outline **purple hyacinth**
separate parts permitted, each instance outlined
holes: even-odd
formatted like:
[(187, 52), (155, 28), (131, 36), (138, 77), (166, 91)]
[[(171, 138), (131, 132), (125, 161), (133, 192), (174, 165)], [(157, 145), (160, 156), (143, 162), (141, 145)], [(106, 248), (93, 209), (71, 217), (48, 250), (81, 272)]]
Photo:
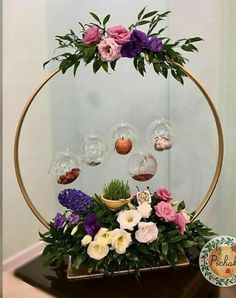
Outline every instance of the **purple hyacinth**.
[(86, 219), (84, 223), (84, 228), (87, 234), (93, 236), (97, 233), (101, 226), (100, 223), (97, 218), (95, 214), (89, 214)]
[(79, 222), (80, 218), (80, 216), (78, 214), (72, 213), (67, 219), (70, 225), (75, 225)]
[(65, 216), (60, 213), (57, 213), (54, 219), (54, 226), (57, 230), (58, 229), (62, 228), (65, 221)]
[(75, 212), (76, 213), (81, 216), (86, 214), (90, 209), (93, 203), (93, 202), (92, 198), (81, 191), (80, 190), (72, 189), (66, 189), (62, 191), (58, 194), (58, 199), (61, 205)]
[(163, 48), (163, 43), (161, 39), (156, 36), (153, 36), (149, 41), (147, 47), (150, 51), (155, 52), (161, 52)]

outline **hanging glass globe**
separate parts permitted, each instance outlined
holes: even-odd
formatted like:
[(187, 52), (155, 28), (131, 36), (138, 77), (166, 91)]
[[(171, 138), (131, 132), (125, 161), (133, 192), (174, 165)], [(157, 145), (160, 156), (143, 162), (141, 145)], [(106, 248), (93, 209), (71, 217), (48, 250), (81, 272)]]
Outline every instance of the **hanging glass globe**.
[(156, 151), (161, 151), (168, 150), (172, 147), (172, 143), (171, 130), (170, 124), (167, 120), (163, 119), (159, 119), (152, 122), (147, 129), (147, 135), (149, 143), (153, 146)]
[(80, 150), (81, 152), (82, 161), (88, 165), (91, 166), (96, 166), (102, 163), (104, 160), (107, 154), (108, 149), (103, 137), (96, 134), (92, 131), (91, 130), (90, 134), (86, 135), (83, 140), (82, 143)]
[(142, 151), (135, 153), (131, 156), (130, 157), (128, 163), (128, 170), (130, 175), (134, 180), (139, 181), (147, 181), (151, 179), (156, 173), (157, 169), (157, 162), (153, 155)]
[(56, 153), (56, 154), (52, 162), (49, 172), (53, 177), (54, 178), (56, 178), (57, 183), (62, 184), (69, 184), (73, 182), (79, 177), (81, 169), (80, 164), (81, 163), (79, 157), (74, 153), (67, 148), (65, 151), (60, 152)]
[(114, 149), (118, 154), (125, 155), (129, 153), (134, 147), (137, 141), (138, 137), (138, 136), (136, 128), (132, 125), (128, 123), (121, 121), (122, 122), (112, 127), (110, 134), (111, 134), (112, 143), (114, 147)]

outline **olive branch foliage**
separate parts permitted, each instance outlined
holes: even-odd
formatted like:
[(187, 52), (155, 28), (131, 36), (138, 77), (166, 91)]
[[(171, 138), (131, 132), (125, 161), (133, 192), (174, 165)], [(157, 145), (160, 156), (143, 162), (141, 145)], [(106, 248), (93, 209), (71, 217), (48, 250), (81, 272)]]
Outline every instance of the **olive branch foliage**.
[[(161, 13), (157, 10), (146, 12), (146, 6), (139, 13), (137, 17), (137, 21), (129, 26), (130, 30), (144, 26), (147, 27), (147, 37), (157, 36), (163, 41), (163, 50), (157, 54), (147, 49), (144, 49), (141, 54), (133, 59), (133, 63), (136, 70), (143, 76), (146, 74), (146, 65), (152, 65), (155, 72), (167, 78), (169, 73), (178, 81), (182, 84), (184, 83), (183, 77), (186, 76), (181, 67), (189, 60), (184, 57), (180, 51), (197, 52), (198, 50), (194, 44), (203, 40), (199, 37), (177, 39), (174, 43), (170, 38), (161, 35), (168, 26), (159, 26), (161, 22), (167, 18), (170, 12), (168, 11)], [(55, 36), (59, 45), (56, 50), (67, 49), (67, 51), (56, 56), (47, 61), (43, 64), (44, 68), (50, 61), (59, 61), (59, 68), (64, 74), (69, 68), (73, 67), (73, 74), (75, 75), (82, 61), (87, 65), (92, 63), (93, 67), (93, 72), (96, 73), (101, 69), (108, 73), (110, 68), (115, 72), (117, 60), (110, 62), (102, 61), (99, 56), (97, 45), (88, 45), (84, 44), (82, 39), (86, 31), (90, 26), (95, 25), (99, 27), (102, 34), (104, 37), (106, 34), (106, 28), (107, 24), (110, 19), (110, 14), (106, 15), (104, 19), (100, 19), (99, 16), (92, 12), (89, 12), (94, 21), (84, 24), (78, 22), (81, 28), (80, 34), (82, 34), (82, 38), (76, 35), (76, 33), (71, 29), (68, 34)]]

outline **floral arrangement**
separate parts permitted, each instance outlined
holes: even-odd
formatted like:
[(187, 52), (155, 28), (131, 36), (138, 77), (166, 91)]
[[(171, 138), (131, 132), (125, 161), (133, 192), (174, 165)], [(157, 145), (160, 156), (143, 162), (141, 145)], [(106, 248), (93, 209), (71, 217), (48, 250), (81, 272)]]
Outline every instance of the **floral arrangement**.
[[(160, 14), (158, 10), (146, 12), (144, 7), (139, 13), (135, 22), (128, 27), (121, 25), (109, 26), (107, 29), (107, 24), (110, 19), (110, 15), (108, 15), (102, 20), (94, 13), (90, 13), (94, 21), (86, 24), (79, 23), (81, 27), (80, 37), (72, 30), (67, 34), (63, 36), (59, 35), (55, 37), (59, 44), (58, 49), (68, 49), (68, 51), (60, 54), (45, 62), (44, 66), (52, 60), (60, 61), (59, 69), (64, 73), (73, 66), (74, 76), (82, 60), (87, 65), (93, 62), (93, 70), (95, 74), (99, 69), (103, 69), (105, 72), (109, 72), (109, 65), (112, 70), (115, 70), (117, 61), (122, 58), (126, 58), (133, 59), (134, 68), (142, 75), (146, 74), (146, 64), (152, 64), (154, 71), (158, 74), (162, 74), (166, 79), (169, 71), (175, 79), (183, 84), (183, 78), (185, 74), (180, 67), (186, 63), (187, 59), (178, 51), (179, 49), (190, 52), (198, 51), (194, 43), (203, 40), (199, 37), (195, 37), (187, 39), (183, 38), (173, 42), (167, 37), (161, 35), (167, 27), (161, 27), (157, 30), (158, 24), (167, 17), (170, 12), (170, 10)], [(147, 26), (147, 32), (137, 29), (141, 26)]]
[(96, 195), (92, 198), (80, 190), (72, 189), (65, 189), (59, 193), (58, 198), (61, 205), (67, 208), (64, 213), (57, 213), (50, 225), (50, 230), (44, 234), (40, 233), (41, 239), (47, 243), (43, 253), (47, 259), (45, 263), (59, 267), (66, 262), (66, 258), (70, 255), (73, 268), (85, 266), (89, 273), (100, 271), (106, 275), (111, 275), (116, 271), (125, 269), (134, 270), (135, 276), (139, 278), (141, 268), (159, 266), (168, 264), (174, 267), (177, 261), (181, 256), (190, 255), (193, 248), (200, 250), (214, 233), (199, 220), (191, 221), (191, 215), (185, 209), (185, 203), (173, 200), (172, 193), (165, 188), (159, 188), (152, 194), (149, 189), (133, 194), (131, 202), (119, 210), (113, 211), (107, 208), (101, 201), (100, 197)]

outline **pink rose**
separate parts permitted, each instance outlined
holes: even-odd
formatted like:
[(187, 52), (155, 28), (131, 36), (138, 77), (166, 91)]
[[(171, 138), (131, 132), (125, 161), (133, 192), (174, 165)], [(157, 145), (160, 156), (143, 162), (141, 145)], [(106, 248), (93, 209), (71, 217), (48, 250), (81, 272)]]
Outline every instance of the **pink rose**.
[(95, 25), (92, 26), (86, 30), (85, 34), (83, 38), (83, 43), (88, 45), (97, 43), (99, 42), (101, 38), (101, 34), (98, 27)]
[(107, 39), (103, 39), (98, 45), (98, 49), (100, 56), (101, 60), (104, 61), (111, 62), (119, 58), (120, 58), (120, 46), (111, 38), (105, 38)]
[(175, 220), (176, 213), (172, 205), (166, 202), (160, 202), (154, 207), (156, 211), (156, 215), (161, 218), (166, 222), (176, 221)]
[(155, 193), (158, 198), (164, 201), (169, 202), (171, 201), (172, 197), (172, 193), (170, 192), (165, 188), (159, 188)]
[(116, 25), (116, 26), (109, 27), (107, 32), (108, 36), (109, 37), (113, 38), (119, 45), (121, 45), (126, 42), (130, 40), (131, 32), (126, 28), (121, 25)]
[(182, 212), (178, 213), (176, 213), (175, 218), (175, 222), (178, 226), (178, 227), (180, 234), (184, 234), (184, 233), (186, 230), (186, 223), (187, 223), (185, 218)]

